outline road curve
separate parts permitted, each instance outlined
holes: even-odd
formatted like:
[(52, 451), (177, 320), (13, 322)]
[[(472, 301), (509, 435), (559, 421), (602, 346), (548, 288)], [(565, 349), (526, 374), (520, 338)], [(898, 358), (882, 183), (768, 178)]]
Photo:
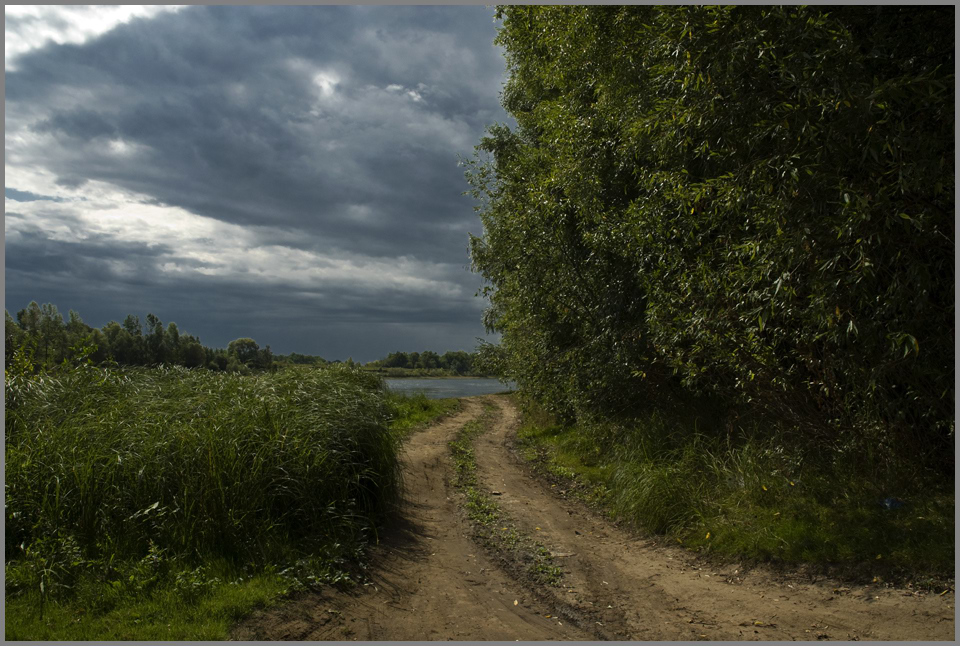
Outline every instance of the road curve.
[[(526, 468), (511, 450), (519, 416), (510, 398), (499, 396), (462, 398), (462, 411), (410, 436), (402, 453), (405, 493), (398, 521), (386, 530), (370, 564), (370, 583), (346, 594), (333, 589), (307, 594), (275, 608), (255, 613), (233, 630), (233, 640), (350, 640), (373, 641), (432, 640), (757, 640), (954, 640), (953, 593), (943, 596), (872, 586), (845, 587), (834, 581), (811, 582), (756, 567), (746, 571), (736, 562), (718, 568), (680, 548), (664, 547), (619, 528), (576, 501), (567, 500)], [(494, 420), (474, 445), (481, 489), (498, 492), (496, 500), (519, 529), (550, 549), (565, 573), (560, 587), (542, 586), (501, 568), (500, 559), (472, 541), (470, 526), (459, 508), (461, 498), (450, 483), (453, 470), (448, 443), (464, 425), (480, 416), (485, 401), (496, 405)]]

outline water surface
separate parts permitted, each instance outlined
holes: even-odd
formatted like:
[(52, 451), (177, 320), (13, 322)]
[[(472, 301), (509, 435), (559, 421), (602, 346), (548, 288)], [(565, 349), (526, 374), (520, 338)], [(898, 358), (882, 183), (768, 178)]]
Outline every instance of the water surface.
[(497, 393), (512, 390), (515, 386), (514, 382), (503, 383), (496, 379), (481, 378), (385, 378), (384, 381), (390, 390), (398, 393), (411, 394), (422, 392), (428, 398), (435, 399), (455, 397), (464, 397)]

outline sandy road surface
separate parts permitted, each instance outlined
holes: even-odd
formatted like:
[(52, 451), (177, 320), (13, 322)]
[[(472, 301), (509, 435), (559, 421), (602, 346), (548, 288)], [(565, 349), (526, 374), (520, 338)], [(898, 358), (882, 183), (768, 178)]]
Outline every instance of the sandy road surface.
[[(706, 564), (680, 548), (660, 547), (616, 527), (578, 503), (561, 498), (548, 485), (532, 476), (509, 450), (518, 414), (506, 397), (465, 398), (462, 412), (410, 437), (403, 454), (406, 492), (401, 521), (388, 529), (371, 565), (371, 583), (349, 594), (330, 591), (305, 595), (276, 609), (256, 613), (234, 630), (234, 639), (357, 640), (788, 640), (954, 640), (954, 594), (940, 596), (871, 586), (847, 588), (833, 581), (811, 583), (755, 568), (746, 573), (736, 563), (720, 568)], [(499, 569), (498, 559), (470, 540), (470, 528), (458, 510), (458, 495), (451, 485), (452, 465), (448, 442), (463, 425), (481, 414), (483, 400), (494, 402), (499, 410), (491, 427), (475, 444), (481, 486), (501, 493), (496, 499), (520, 529), (551, 549), (565, 573), (561, 587), (540, 586)]]
[(543, 617), (552, 612), (533, 601), (525, 586), (500, 570), (491, 558), (469, 538), (470, 529), (459, 514), (456, 494), (450, 482), (452, 463), (448, 443), (463, 425), (480, 415), (482, 407), (477, 398), (464, 399), (462, 412), (410, 437), (403, 453), (405, 497), (402, 522), (387, 531), (370, 567), (372, 582), (356, 593), (324, 593), (307, 595), (278, 609), (257, 613), (237, 628), (233, 637), (246, 640), (482, 640), (581, 640), (594, 638), (565, 621)]

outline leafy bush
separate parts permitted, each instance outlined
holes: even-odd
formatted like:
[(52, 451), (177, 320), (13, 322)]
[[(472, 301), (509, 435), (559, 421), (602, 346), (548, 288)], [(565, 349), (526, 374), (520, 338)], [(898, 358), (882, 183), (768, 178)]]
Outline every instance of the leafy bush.
[(501, 332), (506, 375), (567, 420), (596, 414), (629, 417), (651, 407), (681, 406), (690, 393), (711, 396), (732, 427), (762, 415), (829, 448), (867, 455), (874, 461), (925, 464), (952, 474), (954, 429), (954, 40), (952, 7), (580, 7), (512, 6), (499, 9), (503, 23), (496, 41), (505, 48), (510, 76), (502, 100), (518, 127), (491, 126), (467, 172), (484, 226), (483, 238), (472, 238), (473, 267), (489, 281), (487, 327)]

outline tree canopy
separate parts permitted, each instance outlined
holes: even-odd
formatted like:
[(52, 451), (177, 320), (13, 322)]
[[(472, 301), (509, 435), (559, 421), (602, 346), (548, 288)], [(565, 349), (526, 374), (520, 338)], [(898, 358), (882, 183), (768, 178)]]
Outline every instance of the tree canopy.
[(623, 414), (675, 392), (702, 393), (785, 419), (815, 435), (850, 431), (875, 443), (922, 438), (932, 454), (954, 440), (954, 9), (950, 7), (894, 7), (515, 6), (499, 8), (499, 44), (504, 48), (510, 74), (501, 99), (517, 126), (491, 126), (467, 172), (485, 231), (471, 240), (472, 265), (487, 280), (485, 325), (503, 334), (500, 351), (505, 369), (521, 388), (564, 415)]
[(28, 306), (18, 312), (15, 319), (5, 311), (5, 358), (8, 366), (18, 352), (21, 356), (20, 360), (29, 362), (37, 369), (65, 363), (88, 361), (99, 363), (110, 361), (123, 365), (148, 365), (171, 364), (241, 372), (250, 369), (270, 369), (273, 365), (273, 355), (269, 346), (262, 348), (252, 339), (244, 338), (233, 340), (226, 350), (202, 346), (198, 337), (180, 332), (176, 323), (171, 322), (164, 328), (162, 321), (151, 312), (146, 317), (147, 326), (144, 330), (139, 317), (133, 314), (126, 316), (122, 324), (112, 320), (99, 330), (85, 324), (77, 312), (70, 310), (67, 323), (56, 306), (50, 303), (39, 305), (32, 301)]

